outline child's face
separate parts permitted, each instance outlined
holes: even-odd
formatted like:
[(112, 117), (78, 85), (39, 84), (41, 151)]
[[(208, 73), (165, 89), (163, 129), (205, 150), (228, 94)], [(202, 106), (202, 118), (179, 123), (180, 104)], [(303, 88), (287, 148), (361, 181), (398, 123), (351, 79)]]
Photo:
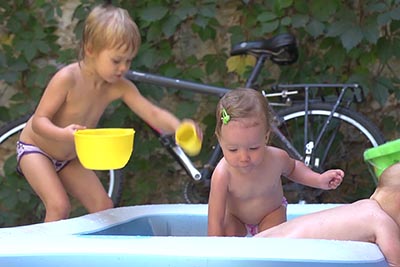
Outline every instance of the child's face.
[(260, 164), (264, 158), (266, 139), (265, 124), (260, 122), (258, 118), (247, 118), (245, 119), (231, 120), (227, 125), (222, 125), (219, 140), (225, 159), (232, 167), (240, 169), (244, 171), (249, 171)]
[(134, 55), (132, 51), (127, 50), (123, 45), (121, 48), (105, 49), (99, 52), (95, 60), (96, 68), (99, 75), (105, 80), (110, 83), (116, 82), (118, 80), (122, 78), (129, 69)]

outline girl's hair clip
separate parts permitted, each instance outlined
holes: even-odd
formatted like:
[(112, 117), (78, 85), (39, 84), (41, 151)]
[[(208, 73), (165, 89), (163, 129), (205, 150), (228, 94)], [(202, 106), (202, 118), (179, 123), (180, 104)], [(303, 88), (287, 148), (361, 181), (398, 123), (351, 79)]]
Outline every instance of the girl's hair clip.
[(230, 120), (230, 116), (227, 112), (225, 108), (222, 108), (222, 112), (221, 116), (222, 115), (221, 119), (223, 123), (223, 124), (227, 125)]

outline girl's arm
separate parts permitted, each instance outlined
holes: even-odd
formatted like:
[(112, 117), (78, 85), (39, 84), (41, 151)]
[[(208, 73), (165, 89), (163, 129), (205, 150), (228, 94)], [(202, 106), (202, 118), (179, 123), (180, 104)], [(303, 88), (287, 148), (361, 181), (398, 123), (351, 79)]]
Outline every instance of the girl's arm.
[(222, 163), (223, 159), (222, 159), (217, 166), (213, 173), (211, 180), (211, 187), (208, 205), (208, 236), (224, 236), (224, 222), (226, 206), (227, 197), (228, 189), (228, 178), (225, 170)]
[(326, 190), (335, 189), (340, 185), (342, 181), (344, 176), (344, 172), (339, 169), (335, 169), (329, 170), (321, 174), (313, 171), (312, 169), (307, 166), (301, 161), (290, 158), (286, 151), (282, 155), (284, 162), (287, 162), (286, 166), (288, 167), (283, 174), (284, 175), (291, 180), (304, 185), (312, 187)]

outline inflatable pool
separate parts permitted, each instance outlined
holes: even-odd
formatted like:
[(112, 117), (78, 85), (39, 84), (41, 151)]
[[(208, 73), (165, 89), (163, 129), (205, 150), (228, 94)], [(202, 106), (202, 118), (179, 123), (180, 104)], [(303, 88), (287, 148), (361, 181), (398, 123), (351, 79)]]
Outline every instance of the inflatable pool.
[[(0, 229), (0, 266), (14, 267), (83, 266), (95, 267), (100, 266), (115, 267), (136, 266), (144, 267), (171, 266), (177, 267), (250, 266), (295, 266), (299, 267), (328, 266), (388, 266), (378, 247), (374, 244), (363, 242), (305, 239), (220, 237), (207, 237), (207, 206), (191, 204), (161, 204), (117, 208), (56, 222)], [(289, 218), (335, 206), (333, 204), (289, 204), (288, 209)]]

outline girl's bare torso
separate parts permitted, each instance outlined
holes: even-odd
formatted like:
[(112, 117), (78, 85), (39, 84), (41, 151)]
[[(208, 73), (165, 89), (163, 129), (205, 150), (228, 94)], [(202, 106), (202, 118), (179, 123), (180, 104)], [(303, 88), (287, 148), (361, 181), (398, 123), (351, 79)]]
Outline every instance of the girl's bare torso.
[(247, 224), (259, 224), (264, 217), (281, 207), (283, 198), (283, 192), (281, 180), (282, 170), (286, 168), (283, 165), (287, 163), (276, 153), (279, 151), (275, 149), (277, 148), (267, 147), (266, 150), (265, 160), (258, 167), (251, 170), (247, 173), (241, 174), (236, 173), (229, 179), (227, 205), (228, 212)]

